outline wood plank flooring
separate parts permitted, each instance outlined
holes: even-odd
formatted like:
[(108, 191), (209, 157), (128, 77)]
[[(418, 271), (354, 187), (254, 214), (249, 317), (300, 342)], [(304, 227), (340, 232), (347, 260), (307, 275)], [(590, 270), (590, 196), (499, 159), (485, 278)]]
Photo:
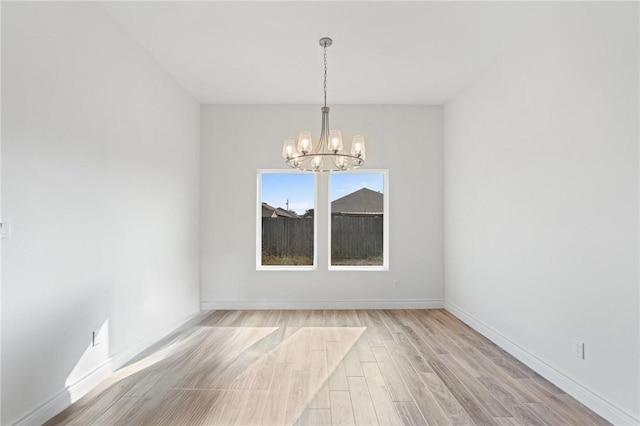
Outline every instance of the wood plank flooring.
[(300, 310), (296, 311), (216, 311), (209, 314), (197, 325), (172, 336), (145, 352), (90, 393), (49, 421), (47, 425), (423, 425), (603, 425), (607, 422), (444, 310)]

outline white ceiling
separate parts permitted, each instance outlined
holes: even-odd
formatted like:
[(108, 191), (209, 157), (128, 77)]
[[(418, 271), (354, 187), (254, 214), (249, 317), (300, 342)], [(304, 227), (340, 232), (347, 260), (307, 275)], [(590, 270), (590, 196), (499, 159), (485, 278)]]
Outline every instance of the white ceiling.
[(464, 86), (496, 58), (516, 48), (521, 37), (543, 29), (550, 3), (521, 2), (183, 2), (148, 1), (144, 2), (102, 2), (104, 6), (145, 49), (200, 103), (229, 104), (320, 104), (322, 100), (322, 50), (317, 41), (324, 36), (333, 37), (334, 45), (328, 49), (328, 104), (442, 104)]

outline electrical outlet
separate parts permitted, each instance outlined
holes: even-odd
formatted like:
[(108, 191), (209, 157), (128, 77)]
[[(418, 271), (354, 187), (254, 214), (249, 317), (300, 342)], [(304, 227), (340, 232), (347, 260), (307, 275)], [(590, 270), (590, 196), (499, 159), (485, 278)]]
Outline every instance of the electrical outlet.
[(577, 357), (581, 359), (583, 359), (585, 358), (584, 353), (584, 343), (576, 340), (574, 342), (574, 352)]
[(7, 239), (11, 237), (11, 219), (9, 218), (4, 218), (0, 219), (0, 238), (5, 239)]
[(94, 347), (99, 345), (103, 343), (102, 341), (102, 337), (101, 333), (98, 332), (100, 331), (93, 331), (92, 334), (92, 346)]
[(401, 281), (398, 280), (394, 281), (393, 287), (395, 288), (399, 288), (400, 284), (400, 282)]

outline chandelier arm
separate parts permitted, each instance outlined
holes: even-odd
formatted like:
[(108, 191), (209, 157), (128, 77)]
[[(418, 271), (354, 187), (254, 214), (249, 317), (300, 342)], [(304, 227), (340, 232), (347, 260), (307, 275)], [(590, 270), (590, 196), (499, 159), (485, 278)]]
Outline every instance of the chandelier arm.
[[(347, 154), (317, 153), (315, 154), (308, 154), (291, 158), (286, 160), (286, 163), (290, 166), (303, 171), (326, 172), (344, 170), (348, 168), (359, 168), (364, 164), (364, 160), (359, 157)], [(317, 157), (324, 158), (333, 163), (336, 167), (326, 167), (330, 165), (322, 163), (321, 167), (314, 167), (313, 162)], [(336, 164), (336, 158), (342, 158), (345, 163), (344, 163), (342, 167)]]
[(331, 162), (333, 166), (332, 169), (340, 169), (340, 165), (339, 167), (337, 160), (338, 157), (334, 155), (334, 156), (329, 157)]
[(322, 110), (322, 122), (320, 139), (319, 144), (320, 145), (326, 144), (327, 150), (328, 148), (329, 134), (330, 130), (329, 119), (329, 108), (325, 106)]
[(354, 155), (342, 153), (336, 154), (329, 152), (325, 152), (321, 153), (317, 152), (315, 153), (310, 153), (302, 155), (297, 156), (285, 161), (294, 160), (294, 159), (301, 160), (310, 159), (316, 156), (337, 157), (342, 157), (351, 161), (362, 164), (365, 162), (359, 157)]

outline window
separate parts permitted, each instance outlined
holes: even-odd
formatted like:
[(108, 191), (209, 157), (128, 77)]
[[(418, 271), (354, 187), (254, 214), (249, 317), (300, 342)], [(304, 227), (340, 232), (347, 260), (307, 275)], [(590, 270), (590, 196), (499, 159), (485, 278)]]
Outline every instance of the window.
[(314, 214), (316, 201), (316, 174), (289, 170), (259, 170), (257, 178), (257, 190), (258, 198), (257, 223), (256, 268), (262, 270), (316, 270), (316, 219)]
[(367, 170), (365, 171), (331, 173), (329, 180), (329, 200), (330, 204), (329, 225), (329, 270), (388, 270), (388, 261), (389, 255), (388, 244), (389, 240), (388, 235), (388, 170)]

